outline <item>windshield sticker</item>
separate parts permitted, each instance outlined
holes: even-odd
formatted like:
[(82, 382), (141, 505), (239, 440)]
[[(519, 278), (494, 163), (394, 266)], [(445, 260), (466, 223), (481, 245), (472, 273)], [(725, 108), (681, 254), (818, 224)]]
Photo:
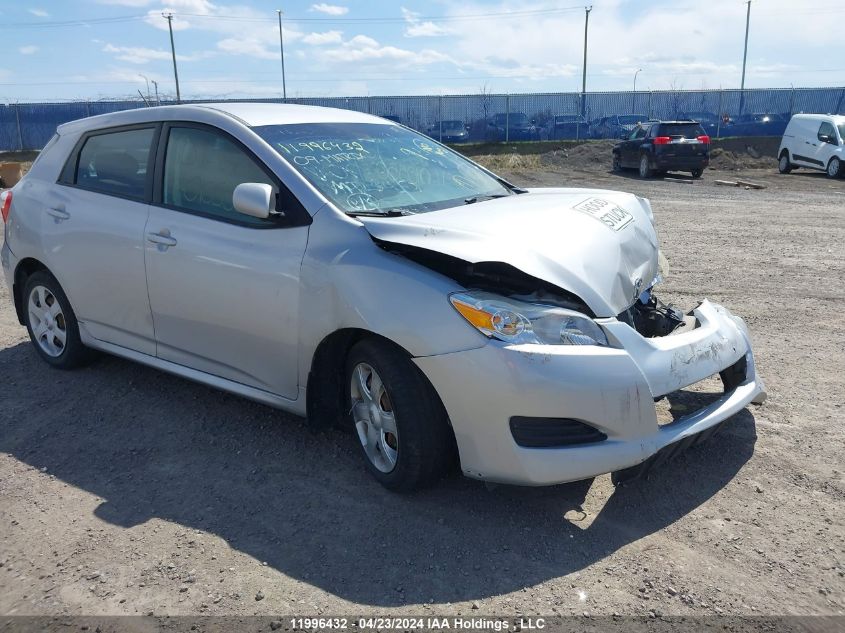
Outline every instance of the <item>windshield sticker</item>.
[(600, 221), (614, 231), (619, 231), (627, 226), (634, 221), (633, 215), (624, 209), (606, 200), (598, 198), (589, 198), (573, 206), (573, 209), (589, 215)]

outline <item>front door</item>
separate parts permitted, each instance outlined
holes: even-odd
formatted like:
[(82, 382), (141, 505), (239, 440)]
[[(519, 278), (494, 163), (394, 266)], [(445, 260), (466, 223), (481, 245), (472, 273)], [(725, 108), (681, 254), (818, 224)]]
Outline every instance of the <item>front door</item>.
[(278, 218), (258, 219), (238, 213), (232, 206), (232, 192), (237, 185), (246, 182), (262, 182), (272, 185), (278, 194), (283, 187), (244, 146), (224, 132), (205, 126), (175, 124), (166, 126), (159, 155), (163, 163), (156, 205), (152, 205), (145, 235), (148, 286), (159, 358), (292, 399), (297, 398), (298, 376), (299, 275), (307, 240), (308, 226), (290, 227)]

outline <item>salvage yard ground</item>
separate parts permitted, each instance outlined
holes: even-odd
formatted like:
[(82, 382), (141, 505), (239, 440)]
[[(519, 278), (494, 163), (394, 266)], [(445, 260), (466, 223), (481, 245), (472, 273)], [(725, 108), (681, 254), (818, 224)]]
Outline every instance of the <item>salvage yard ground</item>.
[[(623, 189), (651, 199), (670, 270), (658, 293), (663, 300), (687, 309), (705, 296), (746, 317), (754, 338), (758, 367), (770, 391), (767, 404), (738, 413), (713, 439), (642, 479), (614, 490), (608, 478), (544, 489), (493, 487), (455, 476), (431, 491), (401, 497), (385, 491), (367, 474), (352, 438), (341, 432), (313, 435), (299, 419), (117, 358), (104, 357), (89, 368), (67, 374), (49, 369), (37, 357), (15, 317), (5, 285), (0, 290), (0, 614), (525, 614), (842, 614), (845, 610), (845, 463), (843, 459), (845, 378), (845, 182), (803, 170), (780, 177), (767, 151), (732, 149), (735, 171), (710, 170), (693, 185), (610, 174), (607, 145), (599, 143), (532, 154), (477, 148), (475, 154), (521, 186), (578, 186)], [(739, 177), (766, 185), (764, 190), (718, 187), (712, 181)]]

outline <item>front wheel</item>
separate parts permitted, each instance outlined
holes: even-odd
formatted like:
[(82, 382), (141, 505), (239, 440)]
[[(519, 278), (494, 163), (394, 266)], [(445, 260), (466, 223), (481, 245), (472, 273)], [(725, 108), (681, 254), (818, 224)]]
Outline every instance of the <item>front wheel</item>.
[(692, 178), (695, 179), (701, 178), (703, 174), (703, 169), (696, 169), (691, 171)]
[(92, 351), (82, 344), (75, 314), (64, 292), (56, 279), (46, 271), (37, 271), (28, 277), (24, 288), (25, 312), (25, 322), (31, 340), (40, 357), (52, 366), (61, 369), (71, 369), (85, 364), (92, 356)]
[(640, 178), (646, 179), (652, 176), (652, 171), (649, 158), (647, 154), (643, 154), (640, 159), (639, 166), (639, 174)]
[(778, 164), (779, 173), (784, 174), (789, 174), (793, 168), (790, 162), (788, 153), (785, 150), (780, 157)]
[(829, 161), (826, 172), (829, 178), (837, 178), (842, 176), (842, 164), (839, 158), (834, 157)]
[(348, 390), (347, 408), (369, 472), (386, 488), (396, 491), (411, 491), (432, 484), (445, 473), (454, 459), (454, 442), (446, 413), (436, 392), (421, 372), (404, 353), (389, 344), (366, 338), (354, 346), (348, 357), (346, 371)]

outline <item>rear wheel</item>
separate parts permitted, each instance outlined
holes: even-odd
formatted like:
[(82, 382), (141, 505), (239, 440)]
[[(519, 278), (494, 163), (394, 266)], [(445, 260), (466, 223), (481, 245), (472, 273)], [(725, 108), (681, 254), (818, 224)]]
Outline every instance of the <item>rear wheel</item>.
[(36, 272), (29, 276), (24, 288), (25, 312), (26, 326), (32, 342), (40, 357), (53, 367), (64, 369), (71, 369), (82, 365), (91, 359), (93, 352), (82, 344), (75, 314), (62, 288), (53, 276), (44, 270)]
[(650, 164), (650, 160), (647, 154), (642, 154), (640, 159), (639, 166), (639, 174), (640, 178), (646, 179), (652, 176), (652, 169)]
[(618, 153), (614, 153), (612, 157), (612, 172), (620, 172), (622, 168), (621, 167), (620, 157)]
[(837, 178), (842, 176), (842, 163), (839, 158), (833, 156), (830, 160), (827, 166), (826, 172), (829, 178)]
[(792, 171), (793, 167), (790, 162), (788, 152), (784, 151), (779, 158), (778, 169), (781, 174), (788, 174)]
[(349, 355), (346, 370), (348, 393), (347, 408), (369, 472), (386, 488), (396, 491), (411, 491), (431, 484), (444, 474), (453, 461), (454, 444), (446, 413), (436, 392), (418, 368), (398, 349), (380, 341), (368, 339), (355, 344)]
[(700, 178), (703, 174), (703, 169), (695, 169), (691, 171), (691, 174), (694, 179), (696, 179)]

